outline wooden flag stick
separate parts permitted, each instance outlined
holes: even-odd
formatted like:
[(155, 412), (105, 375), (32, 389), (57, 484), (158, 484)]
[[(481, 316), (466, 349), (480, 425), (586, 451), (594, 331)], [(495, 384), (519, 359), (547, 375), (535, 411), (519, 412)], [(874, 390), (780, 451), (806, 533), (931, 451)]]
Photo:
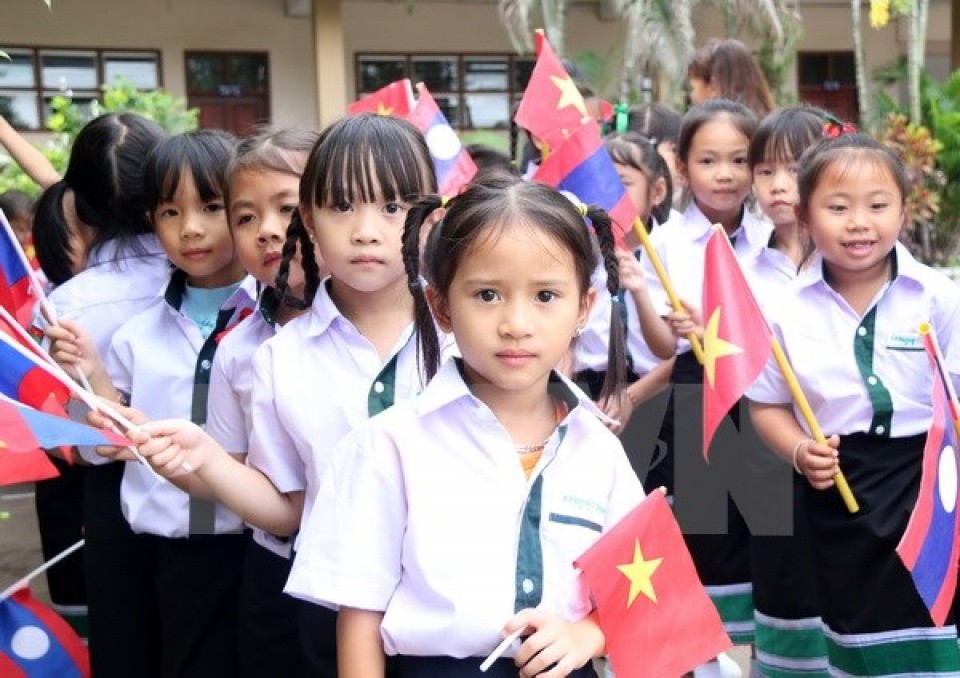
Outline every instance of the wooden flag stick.
[[(684, 308), (651, 241), (642, 220), (638, 218), (634, 220), (634, 229), (661, 283), (674, 311), (685, 312)], [(686, 338), (690, 342), (692, 350), (700, 364), (704, 363), (703, 349), (699, 338), (693, 333), (689, 333)]]
[[(826, 442), (826, 438), (798, 381), (796, 375), (785, 354), (777, 338), (773, 335), (772, 344), (772, 351), (780, 370), (788, 384), (794, 400), (802, 415), (815, 441), (822, 444)], [(859, 506), (842, 471), (838, 471), (834, 478), (835, 484), (849, 512), (854, 513), (859, 512)]]

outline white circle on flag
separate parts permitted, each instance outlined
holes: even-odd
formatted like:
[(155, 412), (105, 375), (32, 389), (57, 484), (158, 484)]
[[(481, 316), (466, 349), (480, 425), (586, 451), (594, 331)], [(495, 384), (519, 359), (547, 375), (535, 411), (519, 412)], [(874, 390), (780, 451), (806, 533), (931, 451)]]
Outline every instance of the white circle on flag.
[(444, 125), (435, 125), (426, 132), (425, 139), (432, 155), (441, 160), (450, 160), (456, 157), (462, 148), (459, 139), (451, 127)]
[(16, 656), (28, 660), (35, 660), (40, 658), (47, 654), (51, 646), (51, 642), (47, 632), (36, 626), (24, 626), (16, 631), (12, 636), (10, 643), (11, 649)]
[(940, 500), (946, 512), (951, 514), (954, 510), (956, 505), (958, 484), (958, 479), (956, 457), (953, 447), (948, 445), (944, 447), (939, 458), (939, 475), (938, 480)]

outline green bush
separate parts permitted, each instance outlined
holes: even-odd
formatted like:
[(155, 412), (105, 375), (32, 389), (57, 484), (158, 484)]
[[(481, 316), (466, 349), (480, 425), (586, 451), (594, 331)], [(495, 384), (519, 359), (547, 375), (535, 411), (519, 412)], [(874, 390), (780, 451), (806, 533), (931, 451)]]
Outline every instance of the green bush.
[[(140, 91), (130, 81), (118, 76), (111, 85), (104, 86), (100, 99), (91, 103), (89, 109), (85, 109), (73, 102), (68, 92), (55, 96), (51, 101), (51, 114), (46, 126), (54, 135), (51, 140), (38, 147), (61, 174), (65, 171), (73, 141), (81, 129), (90, 119), (105, 113), (133, 112), (155, 121), (171, 134), (195, 130), (198, 123), (198, 109), (187, 109), (185, 99), (174, 97), (164, 90)], [(15, 162), (9, 161), (0, 166), (0, 193), (10, 189), (19, 189), (35, 197), (40, 194), (40, 189)]]

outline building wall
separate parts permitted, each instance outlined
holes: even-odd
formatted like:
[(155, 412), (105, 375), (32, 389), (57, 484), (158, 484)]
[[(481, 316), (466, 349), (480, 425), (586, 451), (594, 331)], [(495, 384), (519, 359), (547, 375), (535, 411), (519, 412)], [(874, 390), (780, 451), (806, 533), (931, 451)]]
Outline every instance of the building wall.
[[(280, 125), (314, 125), (316, 114), (312, 23), (308, 17), (287, 17), (282, 0), (55, 0), (49, 12), (39, 0), (3, 0), (0, 46), (9, 45), (161, 49), (164, 87), (177, 96), (185, 95), (183, 50), (194, 49), (269, 51), (270, 55), (271, 111), (274, 122)], [(355, 54), (365, 52), (509, 52), (512, 47), (499, 23), (494, 2), (467, 2), (420, 0), (409, 13), (401, 1), (345, 0), (343, 4), (348, 98), (355, 92)], [(569, 8), (566, 53), (573, 55), (588, 51), (610, 59), (609, 75), (614, 83), (623, 33), (623, 22), (600, 20), (595, 4), (574, 4)], [(814, 51), (850, 49), (851, 26), (848, 3), (840, 0), (800, 2), (807, 32), (800, 49)], [(879, 32), (868, 26), (864, 12), (867, 71), (894, 60), (903, 49), (904, 21), (897, 22)], [(950, 37), (949, 4), (941, 0), (933, 3), (929, 25), (928, 56), (933, 74), (944, 75), (947, 69)], [(722, 15), (714, 9), (701, 4), (695, 19), (699, 41), (724, 34)]]

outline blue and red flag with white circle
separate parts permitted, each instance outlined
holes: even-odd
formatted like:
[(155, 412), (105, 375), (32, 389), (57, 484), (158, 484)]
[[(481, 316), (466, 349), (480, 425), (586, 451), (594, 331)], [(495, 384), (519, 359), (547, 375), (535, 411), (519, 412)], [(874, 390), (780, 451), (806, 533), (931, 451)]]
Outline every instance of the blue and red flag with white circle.
[(464, 186), (472, 180), (477, 171), (477, 166), (462, 145), (459, 139), (434, 99), (424, 84), (417, 84), (418, 100), (408, 118), (424, 135), (435, 169), (439, 193), (446, 196), (456, 195)]
[(560, 146), (548, 154), (532, 177), (536, 181), (573, 194), (584, 204), (598, 206), (604, 209), (612, 218), (614, 236), (619, 247), (626, 248), (625, 236), (632, 228), (637, 215), (636, 207), (628, 195), (609, 154), (603, 145), (599, 127), (591, 121), (576, 129)]
[(7, 309), (23, 327), (29, 326), (37, 299), (33, 293), (31, 271), (26, 258), (5, 215), (0, 209), (0, 305)]
[(51, 610), (35, 599), (27, 587), (17, 591), (10, 597), (0, 602), (0, 674), (6, 678), (87, 678), (91, 675), (88, 650), (69, 624)]
[(921, 331), (922, 338), (933, 368), (933, 419), (924, 450), (919, 495), (904, 534), (896, 550), (912, 577), (918, 592), (930, 612), (933, 622), (938, 626), (943, 626), (952, 608), (957, 583), (958, 561), (958, 517), (957, 504), (958, 472), (957, 453), (958, 447), (956, 398), (932, 331)]

